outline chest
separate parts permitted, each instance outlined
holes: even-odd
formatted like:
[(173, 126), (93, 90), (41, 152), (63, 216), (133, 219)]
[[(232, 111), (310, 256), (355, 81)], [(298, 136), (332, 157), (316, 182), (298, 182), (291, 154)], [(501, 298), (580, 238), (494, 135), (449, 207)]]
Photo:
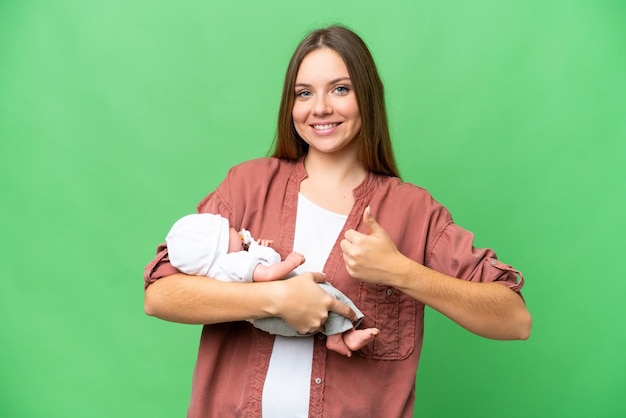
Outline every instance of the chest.
[(348, 215), (351, 211), (355, 202), (352, 191), (354, 187), (350, 184), (346, 185), (334, 185), (312, 180), (307, 178), (302, 181), (300, 185), (299, 192), (316, 205), (328, 211), (344, 215)]

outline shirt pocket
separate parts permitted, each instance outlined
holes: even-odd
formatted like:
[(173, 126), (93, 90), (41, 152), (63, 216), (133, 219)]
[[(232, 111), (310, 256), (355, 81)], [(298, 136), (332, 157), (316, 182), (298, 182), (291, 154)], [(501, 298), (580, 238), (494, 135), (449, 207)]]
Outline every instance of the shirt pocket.
[(357, 305), (364, 315), (363, 321), (358, 328), (378, 328), (380, 333), (373, 342), (362, 348), (359, 352), (365, 358), (380, 360), (403, 360), (410, 356), (415, 348), (417, 309), (418, 301), (392, 287), (361, 282), (359, 288), (358, 301)]

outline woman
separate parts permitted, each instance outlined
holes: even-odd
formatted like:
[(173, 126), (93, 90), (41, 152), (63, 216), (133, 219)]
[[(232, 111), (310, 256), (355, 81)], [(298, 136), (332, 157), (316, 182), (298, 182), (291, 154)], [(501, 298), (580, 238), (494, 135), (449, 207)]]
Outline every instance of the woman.
[[(455, 225), (447, 210), (422, 189), (399, 180), (388, 131), (382, 84), (368, 49), (358, 36), (346, 28), (336, 26), (311, 32), (296, 49), (287, 70), (279, 115), (277, 140), (273, 157), (246, 162), (231, 169), (224, 181), (198, 205), (198, 212), (220, 213), (237, 229), (245, 227), (273, 240), (282, 257), (294, 250), (306, 255), (307, 261), (290, 280), (266, 283), (232, 284), (178, 273), (168, 262), (166, 247), (160, 246), (157, 257), (146, 267), (145, 312), (175, 322), (204, 324), (193, 383), (189, 417), (237, 416), (388, 417), (412, 417), (415, 377), (422, 342), (424, 305), (433, 307), (475, 334), (498, 339), (525, 339), (529, 335), (531, 318), (518, 292), (524, 283), (517, 271), (497, 260), (494, 251), (472, 247), (472, 234)], [(352, 299), (365, 315), (362, 326), (381, 329), (375, 340), (350, 358), (327, 351), (320, 337), (294, 338), (275, 337), (252, 328), (244, 319), (279, 316), (303, 333), (316, 333), (331, 310), (351, 318), (353, 314), (348, 307), (326, 295), (315, 283), (326, 279)]]

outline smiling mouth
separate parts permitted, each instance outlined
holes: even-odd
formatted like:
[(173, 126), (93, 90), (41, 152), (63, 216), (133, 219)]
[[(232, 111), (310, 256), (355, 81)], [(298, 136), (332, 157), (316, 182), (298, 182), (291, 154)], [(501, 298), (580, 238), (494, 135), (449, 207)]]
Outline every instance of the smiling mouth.
[(339, 125), (339, 123), (329, 123), (327, 124), (316, 124), (312, 125), (313, 128), (317, 130), (328, 130), (333, 128)]

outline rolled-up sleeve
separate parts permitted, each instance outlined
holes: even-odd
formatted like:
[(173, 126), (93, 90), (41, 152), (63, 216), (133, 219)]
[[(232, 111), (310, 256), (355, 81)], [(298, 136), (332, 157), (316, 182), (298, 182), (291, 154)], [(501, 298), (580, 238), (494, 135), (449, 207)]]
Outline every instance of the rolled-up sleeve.
[(524, 279), (522, 273), (511, 266), (499, 261), (494, 251), (488, 248), (477, 248), (473, 246), (474, 235), (450, 221), (441, 231), (426, 258), (426, 265), (433, 269), (457, 278), (474, 282), (494, 282), (506, 286), (519, 293), (524, 283)]
[(144, 289), (157, 280), (164, 277), (181, 272), (179, 270), (172, 266), (169, 260), (167, 248), (165, 242), (157, 247), (157, 253), (154, 259), (145, 267), (144, 274)]

